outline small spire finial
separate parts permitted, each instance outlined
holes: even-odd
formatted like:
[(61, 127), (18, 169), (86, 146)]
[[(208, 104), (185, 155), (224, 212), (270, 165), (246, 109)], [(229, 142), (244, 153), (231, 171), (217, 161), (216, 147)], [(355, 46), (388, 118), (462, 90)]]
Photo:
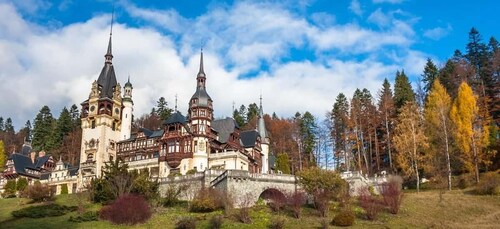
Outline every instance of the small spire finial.
[(232, 110), (234, 113), (235, 109), (235, 102), (233, 100), (232, 105)]
[(113, 59), (112, 50), (112, 33), (114, 18), (114, 16), (115, 6), (113, 2), (113, 7), (111, 20), (110, 25), (110, 34), (108, 46), (106, 55), (105, 56), (105, 62), (108, 63), (112, 63), (112, 57)]
[(177, 111), (178, 97), (177, 93), (175, 96), (175, 109), (174, 107), (176, 113)]

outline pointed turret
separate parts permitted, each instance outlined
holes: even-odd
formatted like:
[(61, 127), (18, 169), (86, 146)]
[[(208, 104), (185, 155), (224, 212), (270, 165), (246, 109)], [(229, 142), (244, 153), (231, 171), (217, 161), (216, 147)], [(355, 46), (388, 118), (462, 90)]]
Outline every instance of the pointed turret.
[(257, 129), (261, 137), (263, 143), (268, 143), (267, 131), (266, 128), (264, 118), (263, 108), (262, 103), (262, 96), (260, 96), (260, 102), (258, 118)]
[(212, 104), (212, 100), (206, 91), (206, 76), (204, 72), (203, 53), (203, 51), (201, 51), (199, 71), (197, 75), (197, 86), (196, 91), (194, 94), (191, 98), (190, 103), (190, 107), (194, 106), (199, 107), (210, 107), (211, 109)]
[(114, 68), (112, 62), (113, 57), (112, 52), (112, 34), (110, 31), (110, 34), (108, 46), (107, 51), (105, 55), (105, 64), (101, 72), (97, 81), (97, 82), (100, 87), (100, 98), (113, 98), (113, 95), (117, 85), (117, 82), (115, 73)]
[(112, 34), (110, 33), (109, 41), (108, 44), (107, 53), (105, 55), (105, 63), (113, 64), (112, 63), (113, 56), (112, 53)]

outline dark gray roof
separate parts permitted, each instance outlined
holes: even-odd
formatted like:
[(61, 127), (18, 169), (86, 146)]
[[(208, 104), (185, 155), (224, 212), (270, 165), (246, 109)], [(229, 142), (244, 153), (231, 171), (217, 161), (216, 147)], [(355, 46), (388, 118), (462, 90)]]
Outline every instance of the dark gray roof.
[(143, 132), (146, 137), (150, 137), (153, 133), (154, 132), (146, 128), (141, 128), (140, 127), (139, 132)]
[(236, 122), (233, 118), (227, 118), (218, 120), (214, 120), (211, 124), (213, 129), (218, 132), (218, 137), (219, 137), (218, 141), (222, 143), (226, 143), (230, 135), (230, 134), (234, 132), (236, 128), (239, 128)]
[(185, 116), (184, 116), (178, 111), (173, 114), (167, 119), (162, 123), (165, 125), (167, 125), (177, 123), (185, 124), (187, 120)]
[(22, 148), (20, 153), (24, 155), (29, 155), (29, 154), (32, 150), (31, 144), (30, 143), (26, 143), (26, 141), (22, 146)]
[(11, 155), (11, 159), (12, 159), (14, 163), (14, 167), (16, 171), (16, 173), (26, 175), (25, 170), (26, 167), (33, 167), (33, 164), (30, 157), (23, 155), (15, 153)]
[(50, 156), (46, 155), (47, 156), (39, 157), (36, 159), (36, 163), (34, 167), (34, 168), (38, 169), (44, 165), (48, 160)]
[(78, 174), (79, 167), (72, 167), (68, 169), (69, 171), (70, 176), (74, 176)]
[(211, 97), (210, 97), (206, 91), (205, 85), (206, 81), (206, 76), (204, 72), (203, 61), (203, 52), (201, 52), (200, 61), (200, 67), (199, 72), (197, 75), (197, 87), (196, 91), (191, 98), (190, 102), (190, 106), (193, 99), (197, 99), (198, 101), (194, 104), (197, 106), (208, 107), (209, 105), (209, 101), (212, 101)]
[(100, 98), (112, 98), (113, 96), (114, 91), (117, 85), (117, 82), (115, 73), (113, 65), (110, 63), (105, 63), (105, 64), (101, 72), (97, 81), (98, 84), (101, 88)]
[(246, 148), (253, 147), (254, 147), (257, 141), (257, 136), (258, 138), (259, 134), (256, 130), (247, 130), (249, 131), (244, 131), (240, 133), (241, 140), (242, 146)]
[(163, 129), (154, 131), (153, 132), (149, 137), (152, 138), (159, 137), (163, 136), (164, 130)]
[(40, 180), (45, 180), (49, 178), (50, 177), (50, 173), (42, 173), (40, 176)]

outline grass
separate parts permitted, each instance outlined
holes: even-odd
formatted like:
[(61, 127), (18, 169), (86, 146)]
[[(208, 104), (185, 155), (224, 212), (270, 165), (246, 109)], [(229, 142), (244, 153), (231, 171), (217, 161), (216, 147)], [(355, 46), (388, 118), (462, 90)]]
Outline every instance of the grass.
[[(354, 207), (357, 217), (353, 228), (496, 228), (500, 223), (500, 196), (482, 196), (467, 194), (459, 190), (455, 190), (440, 195), (439, 191), (425, 191), (418, 194), (413, 192), (406, 192), (399, 215), (394, 215), (383, 212), (377, 221), (368, 221), (363, 219), (361, 208)], [(209, 219), (214, 215), (224, 213), (220, 211), (209, 213), (188, 213), (185, 206), (180, 206), (169, 208), (160, 208), (147, 223), (130, 227), (113, 225), (105, 221), (100, 221), (77, 223), (69, 222), (68, 217), (78, 215), (74, 212), (62, 216), (37, 219), (22, 218), (17, 220), (11, 216), (11, 212), (31, 205), (27, 199), (15, 198), (11, 199), (0, 199), (0, 228), (43, 228), (91, 228), (95, 229), (106, 228), (174, 228), (176, 222), (182, 217), (191, 216), (197, 219), (197, 228), (208, 228)], [(238, 223), (234, 216), (224, 218), (223, 228), (266, 228), (276, 215), (267, 206), (255, 206), (251, 212), (252, 224), (246, 224)], [(322, 218), (318, 217), (315, 210), (304, 206), (302, 219), (294, 219), (289, 212), (279, 213), (286, 218), (285, 228), (320, 228)], [(75, 195), (62, 195), (57, 197), (56, 203), (67, 205), (77, 205), (78, 201)], [(100, 205), (87, 203), (85, 206), (86, 210), (99, 210)], [(331, 221), (336, 209), (331, 210), (327, 220)], [(231, 214), (236, 214), (236, 209)]]

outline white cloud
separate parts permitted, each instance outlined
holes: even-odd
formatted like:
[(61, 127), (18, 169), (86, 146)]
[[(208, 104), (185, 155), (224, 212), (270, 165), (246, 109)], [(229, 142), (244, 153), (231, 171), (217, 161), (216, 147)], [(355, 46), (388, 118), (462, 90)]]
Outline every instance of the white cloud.
[(363, 13), (362, 7), (359, 1), (357, 0), (352, 0), (349, 6), (349, 8), (352, 12), (358, 16), (361, 16)]
[(382, 12), (381, 8), (379, 8), (371, 14), (370, 15), (368, 18), (368, 22), (374, 23), (375, 24), (381, 27), (385, 27), (389, 25), (390, 25), (391, 19), (391, 18), (384, 13)]
[(427, 30), (424, 32), (424, 36), (433, 40), (438, 40), (446, 36), (453, 30), (450, 24), (448, 24), (447, 27), (436, 27), (432, 29)]
[[(389, 26), (382, 31), (363, 28), (355, 24), (338, 24), (332, 19), (320, 26), (284, 9), (282, 5), (242, 2), (230, 7), (214, 9), (193, 19), (186, 19), (173, 10), (149, 10), (130, 5), (125, 9), (132, 16), (154, 24), (154, 26), (135, 28), (119, 22), (115, 24), (113, 35), (113, 60), (118, 80), (123, 85), (129, 74), (134, 87), (133, 97), (137, 116), (150, 111), (160, 96), (164, 96), (173, 108), (174, 95), (178, 93), (179, 109), (185, 113), (188, 101), (195, 89), (195, 80), (199, 62), (199, 44), (205, 39), (205, 71), (207, 75), (207, 90), (213, 99), (216, 117), (230, 116), (233, 100), (237, 105), (257, 102), (261, 91), (264, 97), (264, 110), (269, 113), (276, 112), (279, 116), (290, 117), (297, 111), (310, 111), (319, 118), (323, 118), (325, 112), (330, 109), (336, 95), (341, 92), (351, 96), (355, 88), (367, 88), (375, 95), (385, 77), (393, 75), (400, 65), (413, 72), (421, 65), (422, 53), (408, 51), (415, 33), (410, 24), (400, 20), (392, 20)], [(32, 119), (43, 105), (49, 105), (54, 115), (58, 115), (62, 107), (80, 103), (88, 98), (92, 81), (96, 79), (103, 65), (108, 36), (110, 15), (97, 15), (86, 21), (49, 29), (28, 23), (11, 4), (0, 4), (0, 68), (0, 91), (4, 99), (0, 99), (0, 117), (13, 117), (18, 129), (27, 119)], [(359, 53), (380, 52), (391, 47), (407, 51), (398, 55), (393, 64), (385, 64), (375, 58), (360, 60), (345, 60), (336, 55), (323, 56), (332, 51), (349, 56)], [(291, 49), (299, 49), (311, 52), (319, 57), (313, 59), (283, 63), (282, 59), (288, 55)], [(251, 78), (242, 78), (240, 76), (254, 72)], [(269, 69), (260, 69), (264, 61)], [(328, 19), (329, 15), (325, 13), (322, 17)]]

